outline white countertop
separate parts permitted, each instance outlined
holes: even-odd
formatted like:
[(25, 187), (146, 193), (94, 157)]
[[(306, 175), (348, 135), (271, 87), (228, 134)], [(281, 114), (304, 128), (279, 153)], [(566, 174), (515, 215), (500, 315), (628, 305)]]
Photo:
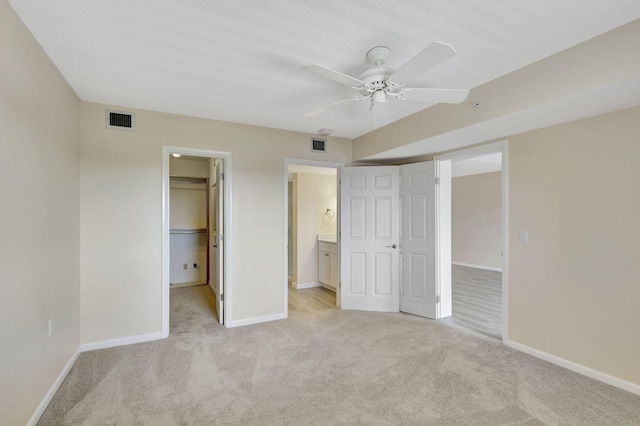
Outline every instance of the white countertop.
[(337, 236), (334, 234), (318, 234), (318, 240), (319, 242), (332, 243), (337, 243)]

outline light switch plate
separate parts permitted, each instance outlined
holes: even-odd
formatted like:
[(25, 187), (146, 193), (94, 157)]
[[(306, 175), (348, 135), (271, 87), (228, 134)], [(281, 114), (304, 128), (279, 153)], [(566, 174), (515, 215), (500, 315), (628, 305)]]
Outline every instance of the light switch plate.
[(529, 242), (528, 231), (524, 230), (522, 231), (520, 231), (520, 242), (523, 243), (527, 243)]

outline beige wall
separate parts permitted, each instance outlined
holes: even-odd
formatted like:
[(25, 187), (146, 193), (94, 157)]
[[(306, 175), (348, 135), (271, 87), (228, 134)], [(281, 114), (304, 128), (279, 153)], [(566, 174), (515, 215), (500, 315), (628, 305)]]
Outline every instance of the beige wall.
[[(626, 110), (510, 137), (509, 157), (509, 336), (511, 340), (640, 385), (640, 260), (640, 107)], [(519, 230), (529, 230), (529, 244), (518, 242)]]
[[(0, 334), (2, 338), (0, 354), (0, 424), (12, 425), (25, 424), (35, 411), (80, 344), (79, 199), (77, 118), (80, 102), (76, 96), (8, 4), (3, 0), (0, 4), (0, 151), (0, 193), (3, 201), (0, 210), (0, 220), (3, 226), (0, 242)], [(54, 319), (53, 335), (48, 337), (48, 321)]]
[(207, 228), (207, 183), (170, 183), (170, 228)]
[(333, 175), (328, 175), (301, 173), (295, 173), (293, 179), (293, 186), (295, 205), (295, 230), (294, 234), (296, 253), (295, 257), (296, 261), (293, 280), (298, 284), (318, 283), (318, 247), (317, 240), (318, 234), (336, 234), (337, 217), (330, 218), (325, 214), (327, 209), (331, 209), (336, 213), (337, 205), (337, 177)]
[(146, 111), (136, 110), (136, 132), (106, 129), (104, 123), (104, 104), (82, 103), (80, 128), (81, 148), (82, 326), (82, 341), (86, 343), (160, 332), (161, 322), (161, 146), (168, 145), (232, 152), (232, 158), (232, 318), (227, 320), (235, 321), (283, 313), (285, 252), (283, 223), (286, 213), (283, 188), (285, 157), (349, 163), (351, 156), (351, 141), (329, 137), (327, 154), (314, 154), (309, 151), (309, 135), (291, 132)]
[(452, 261), (494, 268), (502, 268), (502, 203), (501, 172), (495, 172), (452, 178), (452, 220), (451, 227)]
[(170, 176), (193, 177), (201, 177), (205, 178), (209, 177), (209, 164), (208, 160), (194, 159), (190, 159), (170, 157)]

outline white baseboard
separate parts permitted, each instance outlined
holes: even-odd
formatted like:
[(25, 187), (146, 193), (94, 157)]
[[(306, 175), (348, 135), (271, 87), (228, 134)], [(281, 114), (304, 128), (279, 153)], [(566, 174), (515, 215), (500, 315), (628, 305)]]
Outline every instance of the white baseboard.
[(308, 288), (319, 287), (323, 285), (319, 282), (301, 283), (297, 283), (293, 282), (292, 285), (293, 288), (298, 289), (306, 289)]
[(110, 340), (87, 343), (81, 345), (81, 351), (83, 352), (120, 346), (151, 341), (156, 340), (162, 339), (162, 334), (160, 332), (146, 334)]
[(640, 396), (640, 385), (610, 375), (605, 373), (559, 357), (524, 345), (507, 339), (503, 343), (512, 348), (559, 366), (615, 387)]
[(234, 320), (227, 322), (226, 327), (230, 328), (249, 325), (267, 322), (284, 319), (288, 316), (284, 313), (275, 314), (260, 317), (256, 317), (240, 320)]
[(27, 423), (28, 426), (35, 426), (50, 403), (52, 399), (81, 353), (81, 347), (78, 347), (62, 370), (49, 390)]
[(171, 289), (176, 288), (186, 287), (193, 286), (197, 286), (207, 284), (205, 281), (195, 281), (193, 282), (171, 283), (170, 282), (170, 287)]
[(489, 266), (472, 264), (460, 262), (452, 261), (451, 263), (454, 265), (468, 267), (472, 268), (485, 270), (498, 272), (502, 272), (502, 268), (493, 267)]
[(321, 282), (321, 286), (335, 293), (336, 292), (336, 288), (331, 286), (327, 284), (322, 284)]

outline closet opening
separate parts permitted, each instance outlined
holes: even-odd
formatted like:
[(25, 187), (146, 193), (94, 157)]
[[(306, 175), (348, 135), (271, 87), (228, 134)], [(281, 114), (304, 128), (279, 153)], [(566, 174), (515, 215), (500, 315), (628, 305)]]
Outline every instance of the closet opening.
[(229, 260), (227, 253), (230, 237), (226, 229), (230, 229), (229, 199), (230, 193), (230, 154), (176, 147), (163, 147), (163, 206), (162, 333), (165, 338), (171, 333), (187, 332), (195, 327), (211, 327), (225, 324), (225, 307), (229, 292), (228, 280)]
[(171, 158), (170, 199), (170, 287), (175, 288), (208, 284), (210, 273), (209, 243), (208, 238), (210, 228), (208, 178), (195, 176), (175, 176), (173, 170), (178, 166), (177, 161), (190, 168), (190, 174), (196, 174), (193, 165), (206, 166), (208, 165), (202, 160)]

